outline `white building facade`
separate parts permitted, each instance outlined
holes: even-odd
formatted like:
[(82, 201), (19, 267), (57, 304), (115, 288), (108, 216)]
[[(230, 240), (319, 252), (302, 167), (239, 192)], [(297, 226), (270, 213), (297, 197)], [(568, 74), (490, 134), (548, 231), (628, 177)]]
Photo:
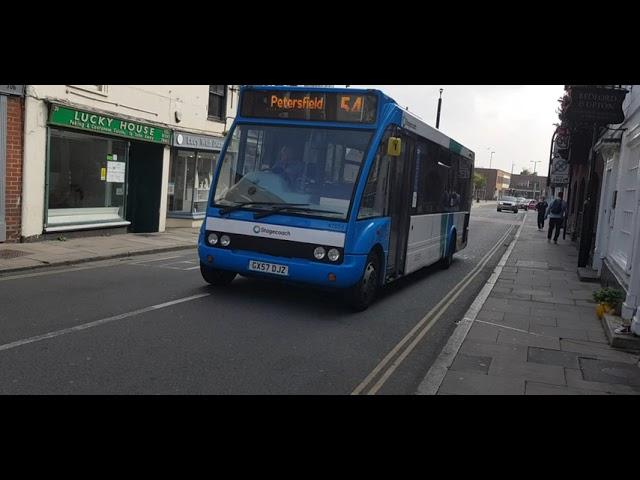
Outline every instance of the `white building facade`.
[(629, 91), (623, 105), (625, 120), (623, 124), (610, 126), (611, 130), (601, 137), (595, 148), (604, 159), (604, 169), (599, 207), (595, 251), (593, 265), (599, 272), (605, 284), (619, 284), (626, 292), (626, 298), (623, 304), (622, 317), (627, 320), (632, 320), (632, 330), (640, 336), (640, 316), (637, 311), (640, 301), (640, 120), (640, 85), (626, 86)]
[(238, 88), (228, 85), (28, 85), (25, 92), (24, 149), (22, 185), (22, 239), (27, 241), (49, 234), (58, 235), (62, 232), (114, 229), (133, 232), (159, 232), (170, 226), (197, 226), (202, 220), (206, 206), (206, 196), (224, 137), (234, 118), (238, 100)]

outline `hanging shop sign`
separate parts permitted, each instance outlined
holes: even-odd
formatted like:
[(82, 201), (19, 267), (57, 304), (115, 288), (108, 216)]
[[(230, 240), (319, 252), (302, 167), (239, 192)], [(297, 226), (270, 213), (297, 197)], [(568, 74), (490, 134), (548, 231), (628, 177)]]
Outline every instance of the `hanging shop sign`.
[(623, 89), (616, 89), (602, 88), (587, 86), (572, 86), (569, 100), (565, 112), (566, 119), (572, 122), (604, 125), (609, 124), (618, 124), (624, 122), (624, 113), (622, 109), (622, 104), (628, 91)]
[(90, 131), (97, 133), (112, 135), (157, 143), (167, 144), (171, 144), (171, 130), (164, 128), (101, 114), (74, 109), (58, 105), (52, 105), (50, 110), (49, 123), (54, 125)]

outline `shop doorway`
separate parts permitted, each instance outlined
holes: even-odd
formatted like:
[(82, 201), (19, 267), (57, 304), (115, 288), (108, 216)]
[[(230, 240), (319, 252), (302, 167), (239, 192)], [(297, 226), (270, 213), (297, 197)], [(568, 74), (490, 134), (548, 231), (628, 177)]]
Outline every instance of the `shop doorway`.
[(131, 141), (129, 151), (128, 194), (127, 202), (126, 217), (131, 223), (129, 230), (134, 233), (142, 233), (157, 232), (159, 228), (162, 178), (163, 154), (164, 146), (148, 143)]

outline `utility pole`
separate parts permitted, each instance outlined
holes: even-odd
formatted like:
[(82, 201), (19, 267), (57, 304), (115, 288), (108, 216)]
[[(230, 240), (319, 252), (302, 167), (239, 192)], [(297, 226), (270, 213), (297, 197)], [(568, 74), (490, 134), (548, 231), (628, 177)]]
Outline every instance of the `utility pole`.
[(492, 158), (495, 152), (493, 151), (492, 150), (490, 156), (489, 169), (491, 169), (491, 166)]
[(531, 161), (529, 162), (534, 164), (534, 168), (533, 173), (535, 175), (537, 171), (537, 163), (542, 163), (542, 161)]
[(436, 125), (436, 129), (439, 129), (440, 118), (442, 101), (442, 98), (443, 88), (439, 89), (440, 95), (438, 102), (437, 114)]

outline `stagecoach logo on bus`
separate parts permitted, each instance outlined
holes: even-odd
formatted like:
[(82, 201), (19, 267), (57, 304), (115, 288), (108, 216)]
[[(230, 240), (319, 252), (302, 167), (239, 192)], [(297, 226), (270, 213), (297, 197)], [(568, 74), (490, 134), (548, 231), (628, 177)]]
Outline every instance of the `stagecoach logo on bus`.
[(266, 228), (263, 226), (255, 225), (253, 228), (253, 232), (256, 234), (265, 234), (271, 236), (291, 236), (291, 231), (287, 230), (278, 230), (271, 228)]

